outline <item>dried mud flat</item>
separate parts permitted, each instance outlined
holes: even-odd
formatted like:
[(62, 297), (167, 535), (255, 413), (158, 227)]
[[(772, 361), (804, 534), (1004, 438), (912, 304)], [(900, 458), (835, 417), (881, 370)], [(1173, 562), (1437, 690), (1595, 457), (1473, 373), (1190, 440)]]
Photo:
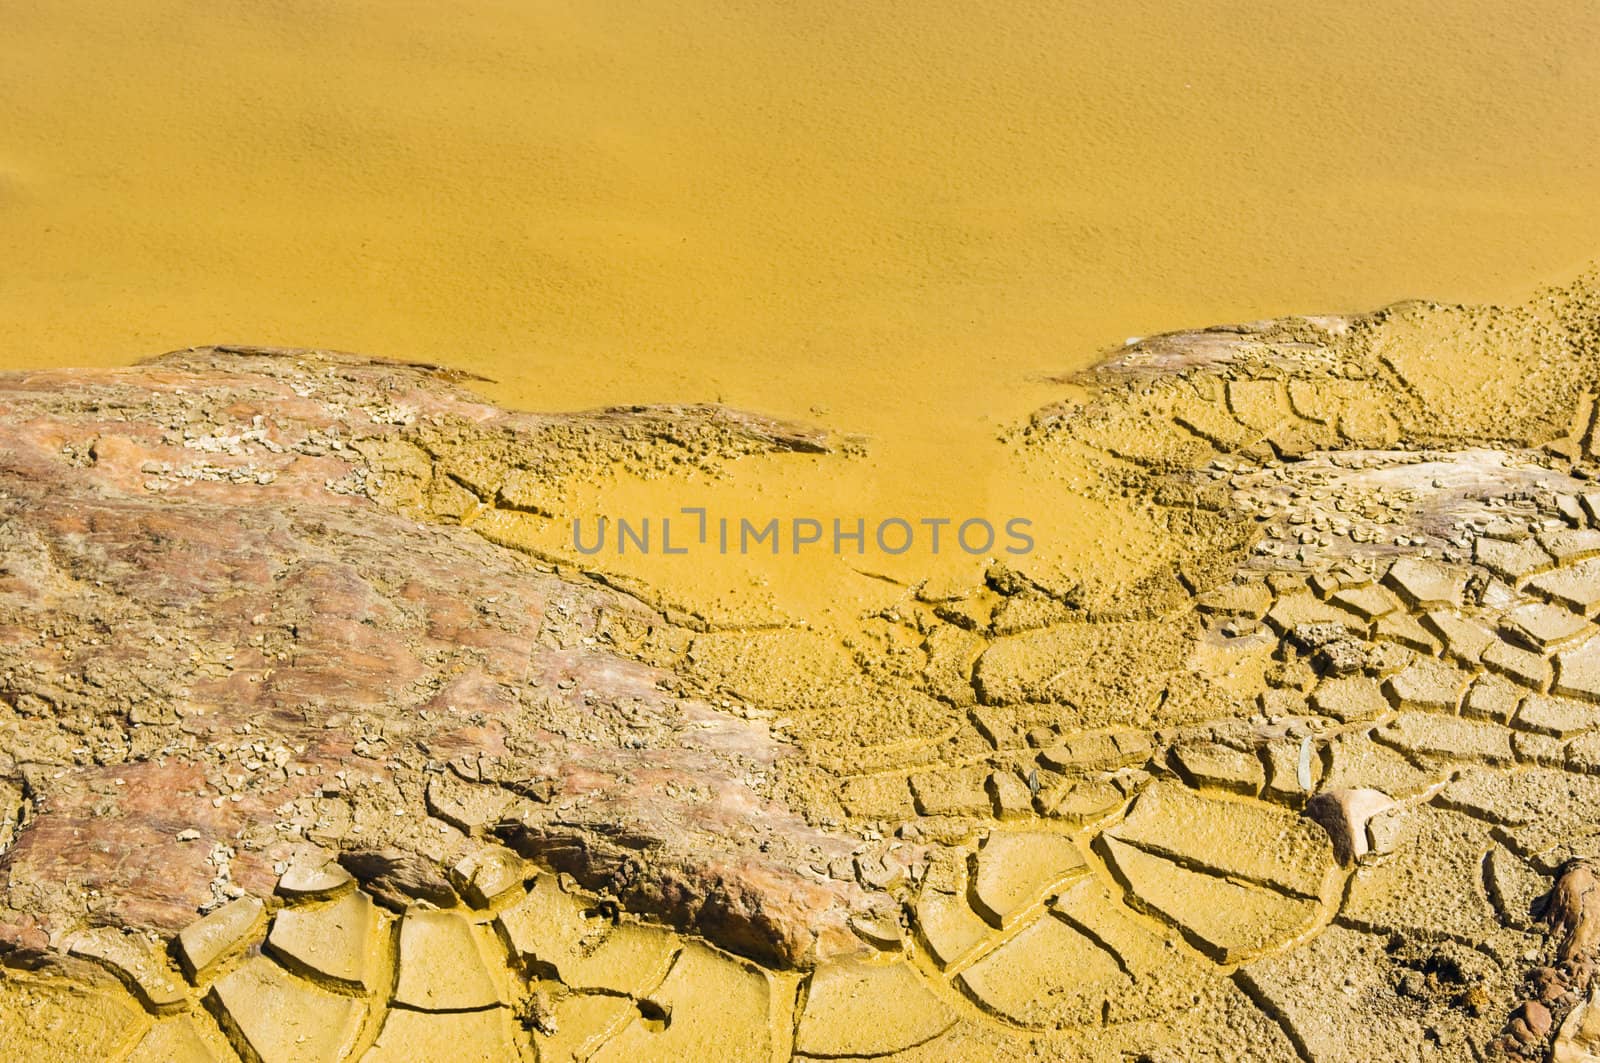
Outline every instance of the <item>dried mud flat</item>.
[(524, 522), (552, 519), (556, 487), (621, 467), (667, 476), (773, 451), (830, 452), (827, 434), (713, 408), (632, 408), (569, 416), (512, 415), (477, 402), (447, 371), (309, 351), (196, 348), (132, 368), (0, 376), (0, 1055), (7, 1059), (259, 1060), (424, 1059), (1352, 1060), (1600, 1058), (1594, 967), (1600, 933), (1600, 302), (1590, 279), (1508, 310), (1407, 304), (1357, 318), (1297, 319), (1150, 338), (1084, 376), (1090, 399), (1040, 412), (1006, 442), (1020, 457), (1072, 465), (1084, 490), (1137, 505), (1167, 545), (1136, 578), (993, 564), (973, 587), (923, 585), (845, 630), (724, 627), (525, 548)]

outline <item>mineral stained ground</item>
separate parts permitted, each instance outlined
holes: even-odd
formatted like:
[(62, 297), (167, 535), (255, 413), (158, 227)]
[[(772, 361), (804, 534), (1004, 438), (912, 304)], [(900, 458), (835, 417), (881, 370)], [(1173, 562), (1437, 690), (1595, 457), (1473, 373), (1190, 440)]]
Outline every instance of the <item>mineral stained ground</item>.
[(1075, 490), (1134, 508), (1162, 544), (1134, 574), (993, 562), (974, 581), (908, 584), (892, 606), (829, 625), (740, 624), (661, 601), (646, 584), (532, 545), (582, 484), (614, 474), (711, 477), (752, 455), (839, 456), (847, 444), (822, 431), (711, 407), (632, 407), (569, 415), (512, 414), (482, 403), (450, 371), (320, 351), (214, 347), (180, 351), (132, 368), (8, 373), (0, 382), (0, 1057), (19, 1060), (1082, 1060), (1086, 1061), (1600, 1059), (1594, 966), (1600, 941), (1600, 303), (1594, 275), (1511, 308), (1403, 304), (1358, 317), (1298, 318), (1148, 338), (1069, 382), (1081, 397), (1040, 411), (1006, 437), (1016, 458), (1073, 468)]

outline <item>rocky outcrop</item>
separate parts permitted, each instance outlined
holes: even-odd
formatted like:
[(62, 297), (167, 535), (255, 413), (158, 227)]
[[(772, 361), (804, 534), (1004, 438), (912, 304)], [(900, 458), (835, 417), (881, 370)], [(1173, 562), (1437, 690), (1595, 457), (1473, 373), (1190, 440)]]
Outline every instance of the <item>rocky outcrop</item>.
[(724, 945), (775, 964), (798, 964), (856, 946), (846, 918), (861, 900), (856, 886), (808, 870), (850, 853), (850, 842), (812, 828), (770, 796), (769, 774), (790, 750), (761, 723), (693, 696), (657, 664), (687, 634), (630, 596), (538, 566), (461, 528), (418, 523), (374, 502), (364, 484), (382, 459), (445, 438), (510, 439), (557, 471), (588, 460), (659, 461), (664, 446), (707, 465), (750, 450), (824, 448), (820, 435), (714, 409), (637, 409), (561, 418), (508, 414), (469, 400), (438, 370), (314, 352), (202, 349), (124, 370), (29, 373), (0, 376), (0, 839), (0, 938), (8, 949), (44, 950), (95, 924), (171, 932), (239, 894), (269, 895), (281, 869), (314, 853), (338, 857), (393, 905), (452, 897), (445, 873), (479, 837), (500, 833), (521, 851)]

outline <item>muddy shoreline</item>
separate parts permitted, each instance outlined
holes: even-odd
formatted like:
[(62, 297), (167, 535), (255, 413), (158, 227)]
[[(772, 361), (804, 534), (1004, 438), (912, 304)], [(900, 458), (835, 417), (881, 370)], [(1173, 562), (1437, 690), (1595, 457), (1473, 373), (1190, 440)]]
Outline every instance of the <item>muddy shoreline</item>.
[(865, 443), (713, 407), (631, 407), (573, 415), (510, 414), (481, 402), (447, 371), (326, 352), (197, 347), (129, 368), (0, 375), (0, 942), (0, 1012), (74, 1024), (74, 1044), (25, 1042), (31, 1058), (382, 1059), (407, 1044), (460, 1042), (490, 1058), (675, 1058), (717, 1050), (739, 1058), (1389, 1059), (1584, 1056), (1593, 963), (1586, 881), (1600, 824), (1600, 431), (1600, 306), (1590, 277), (1509, 308), (1406, 304), (1359, 317), (1292, 319), (1146, 339), (1071, 383), (1088, 397), (1041, 410), (1004, 443), (1019, 470), (1069, 470), (1063, 490), (1126, 513), (1158, 545), (1135, 569), (1104, 567), (1096, 554), (996, 561), (968, 581), (931, 578), (896, 590), (890, 603), (825, 623), (753, 624), (544, 544), (584, 485), (624, 475), (672, 483), (780, 455), (826, 463)]

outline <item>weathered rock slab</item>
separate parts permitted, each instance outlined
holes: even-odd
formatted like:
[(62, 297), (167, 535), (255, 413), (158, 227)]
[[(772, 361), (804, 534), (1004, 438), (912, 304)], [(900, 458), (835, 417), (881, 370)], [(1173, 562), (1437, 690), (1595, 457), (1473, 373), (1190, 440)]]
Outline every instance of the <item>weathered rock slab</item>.
[[(759, 788), (788, 748), (762, 724), (673, 692), (672, 655), (688, 634), (652, 607), (595, 583), (542, 570), (464, 527), (419, 522), (400, 511), (430, 491), (489, 491), (521, 461), (551, 473), (667, 427), (704, 462), (747, 452), (824, 448), (816, 434), (707, 407), (610, 411), (564, 418), (504, 413), (455, 390), (445, 372), (322, 352), (199, 348), (133, 368), (3, 374), (0, 381), (0, 777), (27, 774), (34, 812), (0, 857), (7, 881), (31, 887), (0, 892), (0, 940), (34, 949), (81, 923), (92, 897), (97, 919), (169, 934), (244, 892), (268, 896), (283, 863), (313, 865), (284, 881), (285, 896), (328, 896), (344, 887), (315, 879), (316, 853), (387, 879), (374, 892), (397, 911), (417, 895), (437, 904), (455, 900), (444, 873), (466, 854), (451, 832), (488, 830), (515, 805), (507, 838), (523, 853), (601, 888), (617, 888), (631, 906), (771, 962), (800, 963), (862, 947), (847, 922), (864, 897), (854, 881), (815, 876), (808, 866), (849, 854), (852, 841), (813, 827)], [(432, 469), (437, 454), (460, 465), (455, 481)]]

